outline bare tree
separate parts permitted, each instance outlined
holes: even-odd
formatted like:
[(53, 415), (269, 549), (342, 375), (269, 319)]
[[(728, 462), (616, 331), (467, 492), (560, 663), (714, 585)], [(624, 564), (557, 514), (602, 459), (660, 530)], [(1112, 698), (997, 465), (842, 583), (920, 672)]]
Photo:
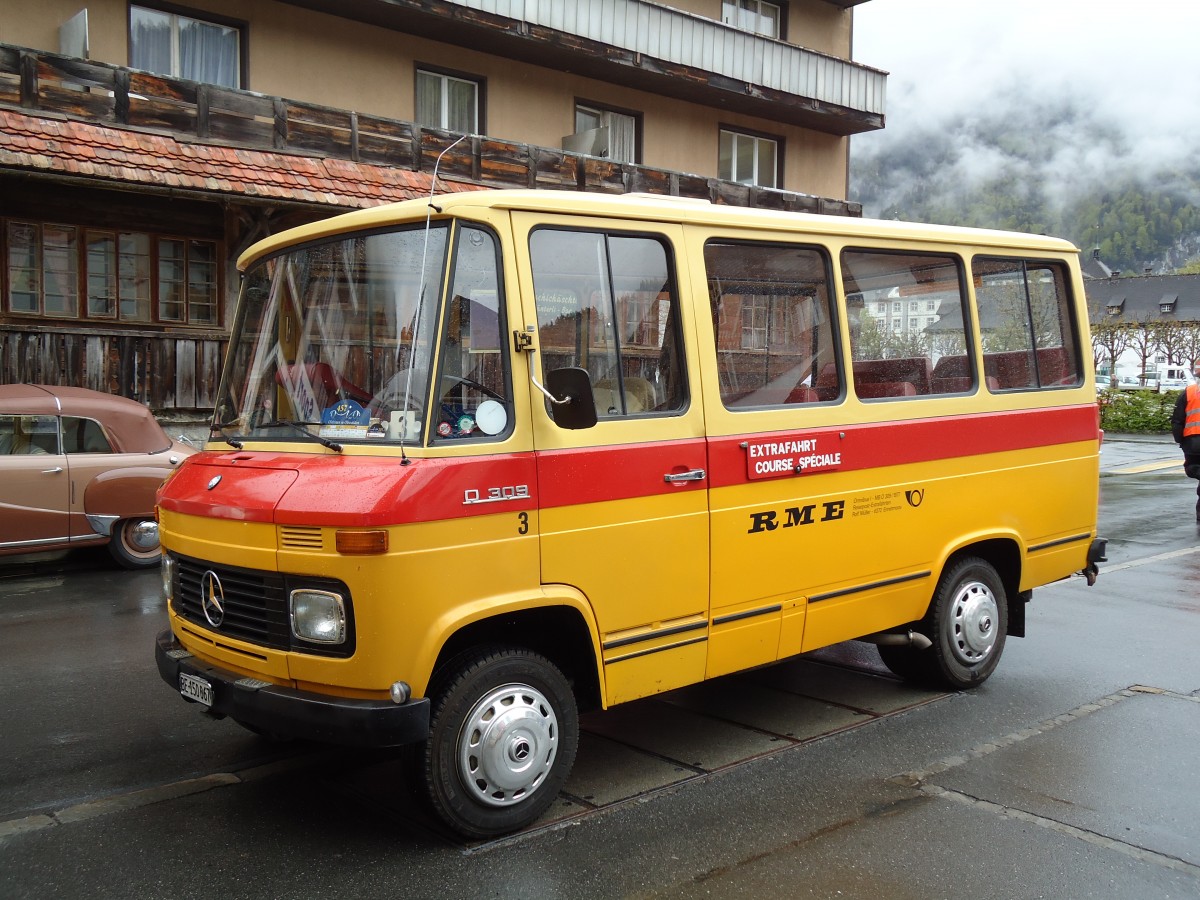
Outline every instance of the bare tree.
[(1186, 338), (1186, 328), (1184, 323), (1161, 320), (1150, 325), (1154, 331), (1157, 347), (1165, 355), (1167, 364), (1178, 365), (1183, 363), (1184, 347), (1184, 342)]
[(1116, 362), (1130, 346), (1131, 332), (1135, 326), (1123, 321), (1111, 319), (1100, 319), (1091, 326), (1091, 336), (1093, 348), (1093, 360), (1097, 368), (1104, 359), (1109, 362), (1110, 371), (1109, 375), (1110, 385), (1115, 387), (1117, 383)]
[(1182, 356), (1182, 361), (1186, 362), (1189, 367), (1193, 367), (1200, 358), (1200, 322), (1189, 322), (1182, 325), (1183, 337), (1181, 341), (1180, 352)]
[(1129, 347), (1137, 354), (1139, 361), (1139, 377), (1144, 386), (1147, 376), (1148, 362), (1158, 348), (1155, 331), (1149, 312), (1135, 323), (1130, 323), (1134, 326), (1129, 331)]

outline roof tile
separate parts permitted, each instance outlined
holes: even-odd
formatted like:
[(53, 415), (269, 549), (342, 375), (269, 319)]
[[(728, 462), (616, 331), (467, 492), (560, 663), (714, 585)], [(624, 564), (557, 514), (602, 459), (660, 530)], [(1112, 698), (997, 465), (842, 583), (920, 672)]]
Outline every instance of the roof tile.
[[(343, 207), (364, 207), (423, 196), (431, 189), (431, 178), (427, 173), (349, 161), (180, 141), (173, 136), (129, 131), (84, 122), (48, 120), (16, 110), (0, 109), (0, 168), (41, 169), (67, 174), (84, 174), (126, 184), (165, 185), (205, 192), (298, 200)], [(482, 189), (478, 185), (443, 180), (444, 191)]]

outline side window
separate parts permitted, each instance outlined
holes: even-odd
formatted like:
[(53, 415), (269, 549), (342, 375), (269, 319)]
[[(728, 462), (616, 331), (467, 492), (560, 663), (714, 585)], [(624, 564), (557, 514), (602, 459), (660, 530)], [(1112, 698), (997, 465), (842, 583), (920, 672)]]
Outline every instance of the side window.
[(780, 184), (779, 163), (781, 141), (764, 135), (750, 134), (720, 129), (719, 140), (718, 174), (721, 179), (751, 185), (773, 188)]
[(999, 390), (1027, 390), (1079, 385), (1082, 380), (1077, 334), (1066, 270), (1062, 264), (1019, 259), (975, 258), (972, 263), (984, 356), (984, 370), (989, 382)]
[(838, 379), (827, 259), (824, 251), (806, 246), (709, 241), (705, 246), (704, 257), (715, 341), (720, 392), (723, 404), (731, 410), (811, 403), (835, 398), (841, 394)]
[(130, 5), (130, 66), (157, 73), (236, 89), (242, 87), (241, 58), (244, 28), (229, 21), (216, 21), (135, 5)]
[(850, 325), (854, 393), (861, 399), (891, 398), (963, 393), (973, 390), (977, 384), (970, 358), (960, 261), (956, 256), (857, 249), (844, 251), (840, 259)]
[(469, 134), (480, 133), (481, 105), (481, 84), (476, 80), (418, 68), (416, 75), (416, 91), (415, 116), (418, 123), (431, 127)]
[(599, 420), (683, 410), (689, 399), (683, 375), (682, 346), (672, 257), (665, 242), (656, 237), (544, 228), (530, 234), (530, 251), (539, 327), (539, 341), (543, 379), (548, 371), (562, 367), (586, 368), (592, 381)]
[[(592, 146), (580, 145), (563, 148), (606, 157), (617, 162), (637, 163), (639, 156), (639, 116), (588, 104), (577, 103), (575, 110), (575, 135), (591, 135), (597, 142)], [(600, 129), (604, 129), (605, 141), (601, 143), (597, 134)]]
[(58, 421), (56, 416), (20, 416), (6, 415), (0, 417), (0, 455), (19, 455), (58, 454)]
[(72, 417), (62, 417), (64, 452), (68, 454), (85, 453), (109, 453), (114, 452), (100, 424), (92, 419)]
[(435, 441), (471, 438), (489, 439), (509, 432), (512, 416), (507, 344), (501, 337), (507, 333), (498, 277), (498, 251), (493, 235), (479, 228), (466, 226), (459, 230), (453, 262), (453, 272), (439, 355), (438, 407), (436, 411)]

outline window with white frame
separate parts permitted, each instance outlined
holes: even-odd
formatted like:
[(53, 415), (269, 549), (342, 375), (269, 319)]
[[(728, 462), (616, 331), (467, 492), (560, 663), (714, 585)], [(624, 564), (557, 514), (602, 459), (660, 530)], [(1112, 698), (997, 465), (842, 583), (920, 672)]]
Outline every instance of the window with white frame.
[(724, 180), (765, 187), (774, 188), (778, 186), (778, 141), (768, 138), (721, 129), (719, 144), (719, 177)]
[(722, 0), (722, 21), (726, 24), (742, 30), (777, 39), (782, 39), (782, 11), (780, 5), (762, 0)]
[(242, 87), (241, 70), (241, 55), (242, 29), (237, 26), (142, 6), (130, 5), (130, 63), (132, 67), (164, 75), (237, 89)]
[(479, 134), (480, 84), (475, 80), (419, 69), (416, 75), (416, 122), (425, 126), (469, 134)]
[(612, 160), (622, 162), (637, 163), (638, 129), (638, 121), (636, 116), (591, 105), (577, 104), (575, 110), (575, 134), (601, 128), (608, 128), (608, 138), (607, 157)]

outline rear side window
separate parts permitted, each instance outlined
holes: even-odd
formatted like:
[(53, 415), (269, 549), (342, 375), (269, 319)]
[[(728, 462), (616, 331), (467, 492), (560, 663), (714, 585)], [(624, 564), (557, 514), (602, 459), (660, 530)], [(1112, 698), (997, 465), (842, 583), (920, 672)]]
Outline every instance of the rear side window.
[(970, 360), (961, 263), (957, 256), (861, 249), (844, 251), (841, 257), (843, 283), (851, 329), (853, 390), (860, 399), (868, 400), (966, 393), (975, 389), (977, 382)]
[[(833, 317), (826, 254), (820, 249), (798, 245), (711, 241), (705, 245), (704, 257), (715, 341), (721, 399), (726, 408), (734, 410), (817, 403), (838, 396)], [(822, 398), (816, 385), (823, 372), (833, 373), (833, 391)]]
[(590, 374), (599, 420), (656, 414), (678, 413), (687, 406), (678, 306), (672, 258), (668, 245), (656, 236), (545, 228), (530, 233), (530, 252), (538, 320), (542, 375), (561, 367), (582, 367)]
[(69, 454), (82, 453), (111, 453), (112, 448), (100, 424), (92, 419), (73, 417), (62, 417), (63, 443), (64, 452)]
[(1080, 385), (1082, 381), (1078, 337), (1066, 270), (1063, 264), (1021, 259), (977, 257), (972, 263), (984, 357), (984, 370), (990, 387), (999, 391), (1044, 389)]

